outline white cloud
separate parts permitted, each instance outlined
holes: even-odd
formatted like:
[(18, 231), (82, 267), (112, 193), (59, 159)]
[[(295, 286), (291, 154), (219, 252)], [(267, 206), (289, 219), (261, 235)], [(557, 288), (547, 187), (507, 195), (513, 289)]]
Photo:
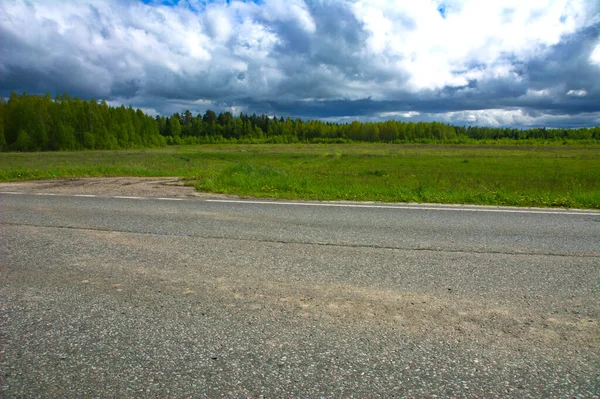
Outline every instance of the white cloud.
[(568, 96), (583, 97), (587, 96), (587, 91), (582, 89), (578, 89), (580, 90), (570, 90), (566, 93)]
[(532, 89), (528, 89), (526, 95), (526, 96), (533, 97), (548, 97), (550, 94), (551, 93), (549, 89), (536, 90)]
[(437, 0), (421, 0), (417, 2), (410, 0), (358, 0), (354, 6), (354, 13), (369, 34), (366, 53), (395, 64), (398, 71), (408, 73), (408, 88), (414, 91), (464, 85), (469, 79), (505, 76), (516, 78), (513, 65), (515, 61), (523, 62), (544, 51), (547, 47), (559, 43), (562, 37), (592, 23), (594, 19), (586, 16), (586, 0), (559, 0), (555, 1), (537, 0), (479, 0), (447, 1), (445, 19), (438, 10), (441, 3)]
[[(452, 112), (431, 114), (423, 114), (421, 119), (432, 121), (434, 120), (456, 125), (488, 126), (493, 127), (497, 127), (508, 126), (525, 128), (535, 126), (557, 127), (562, 126), (577, 125), (577, 119), (567, 115), (559, 115), (550, 113), (542, 112), (531, 114), (520, 108), (518, 109), (492, 109)], [(600, 112), (594, 112), (592, 113), (582, 113), (578, 118), (585, 119), (587, 123), (591, 123), (596, 124), (600, 123)]]
[(228, 9), (216, 4), (208, 7), (204, 15), (204, 22), (208, 28), (212, 39), (221, 44), (226, 42), (231, 36), (233, 32), (233, 28), (230, 15), (228, 15)]
[(420, 112), (414, 111), (410, 111), (406, 112), (384, 112), (379, 114), (380, 117), (383, 118), (397, 117), (410, 118), (421, 115), (420, 114)]
[(256, 59), (267, 61), (274, 48), (280, 41), (276, 34), (270, 31), (263, 25), (251, 20), (247, 20), (238, 26), (238, 34), (236, 42), (232, 48), (234, 54), (249, 60)]
[(506, 125), (531, 125), (534, 119), (525, 115), (521, 109), (510, 110), (498, 109), (488, 109), (484, 110), (473, 110), (441, 113), (435, 114), (434, 119), (448, 123), (461, 125), (486, 126), (496, 127)]
[[(535, 115), (529, 114), (522, 109), (513, 109), (509, 110), (501, 109), (487, 109), (483, 110), (461, 111), (456, 112), (422, 113), (416, 116), (392, 115), (402, 120), (418, 122), (418, 121), (429, 122), (435, 121), (450, 124), (456, 126), (478, 126), (528, 128), (535, 127), (562, 128), (579, 127), (583, 125), (594, 126), (600, 125), (600, 112), (593, 112), (583, 113), (575, 117), (568, 115), (557, 115), (549, 113), (539, 113)], [(324, 118), (327, 122), (350, 123), (355, 120), (378, 122), (390, 119), (390, 115), (378, 115), (378, 117), (364, 117), (358, 118), (354, 116), (342, 116), (335, 118)], [(581, 121), (585, 121), (584, 125)]]
[(590, 62), (595, 65), (600, 66), (600, 44), (598, 44), (594, 49), (591, 54), (590, 57)]
[(305, 31), (309, 33), (314, 33), (316, 30), (316, 25), (304, 1), (300, 0), (288, 0), (284, 1), (278, 0), (266, 0), (261, 14), (264, 19), (268, 21), (282, 21), (288, 23), (295, 23)]

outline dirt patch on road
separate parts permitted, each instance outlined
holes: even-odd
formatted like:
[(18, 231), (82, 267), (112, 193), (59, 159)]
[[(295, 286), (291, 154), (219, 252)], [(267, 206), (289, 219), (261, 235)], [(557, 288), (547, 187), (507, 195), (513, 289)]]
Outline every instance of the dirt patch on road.
[(185, 185), (186, 182), (176, 177), (149, 178), (139, 177), (102, 177), (100, 178), (83, 178), (61, 179), (0, 183), (0, 190), (37, 193), (47, 193), (68, 195), (77, 194), (100, 195), (115, 195), (149, 197), (216, 197), (220, 195), (195, 192), (194, 187)]

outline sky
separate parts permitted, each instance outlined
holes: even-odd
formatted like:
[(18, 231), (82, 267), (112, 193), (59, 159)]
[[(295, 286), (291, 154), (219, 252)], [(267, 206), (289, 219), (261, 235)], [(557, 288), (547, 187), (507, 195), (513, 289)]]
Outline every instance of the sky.
[(600, 125), (600, 0), (259, 0), (255, 1), (55, 0), (1, 0), (0, 5), (0, 96), (8, 97), (11, 92), (54, 95), (64, 93), (86, 99), (105, 99), (112, 105), (131, 105), (155, 116), (190, 110), (195, 115), (210, 109), (219, 112), (245, 113), (342, 122), (396, 119), (406, 121), (437, 121), (459, 125), (474, 125), (500, 127), (575, 127)]

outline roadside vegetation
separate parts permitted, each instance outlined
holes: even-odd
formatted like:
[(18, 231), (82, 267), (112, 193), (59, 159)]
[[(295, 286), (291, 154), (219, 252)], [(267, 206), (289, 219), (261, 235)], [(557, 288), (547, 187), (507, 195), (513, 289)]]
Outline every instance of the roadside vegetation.
[(543, 128), (521, 129), (462, 126), (454, 126), (437, 122), (407, 122), (391, 120), (374, 123), (368, 122), (337, 123), (241, 113), (237, 117), (228, 112), (217, 114), (211, 110), (195, 116), (188, 110), (181, 114), (176, 113), (169, 117), (160, 116), (152, 117), (130, 107), (112, 107), (104, 101), (74, 99), (65, 94), (54, 97), (12, 93), (8, 100), (0, 98), (0, 151), (37, 151), (147, 148), (186, 144), (214, 144), (347, 143), (368, 142), (375, 143), (468, 144), (535, 145), (539, 144), (562, 145), (600, 145), (600, 127), (571, 129), (547, 129)]
[(363, 143), (359, 144), (204, 145), (174, 146), (150, 149), (24, 153), (14, 152), (0, 153), (0, 181), (97, 176), (180, 176), (201, 191), (255, 197), (287, 199), (454, 203), (498, 205), (589, 208), (600, 209), (600, 149), (597, 145), (579, 146), (547, 145), (523, 146), (430, 145), (382, 144)]
[(8, 100), (0, 98), (0, 181), (93, 176), (180, 176), (201, 191), (244, 196), (293, 199), (455, 203), (526, 206), (600, 208), (600, 127), (572, 129), (521, 129), (453, 126), (441, 123), (407, 122), (400, 121), (336, 123), (271, 116), (207, 112), (195, 116), (189, 111), (167, 117), (152, 117), (130, 107), (112, 107), (104, 101), (84, 100), (63, 95), (54, 97), (13, 93)]

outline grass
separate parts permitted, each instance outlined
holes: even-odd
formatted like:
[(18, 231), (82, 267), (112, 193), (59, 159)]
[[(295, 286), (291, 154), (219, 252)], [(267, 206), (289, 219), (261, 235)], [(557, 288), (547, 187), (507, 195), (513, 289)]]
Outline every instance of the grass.
[(547, 146), (447, 146), (425, 145), (358, 144), (296, 145), (219, 145), (171, 147), (147, 150), (98, 151), (39, 153), (0, 153), (0, 181), (90, 176), (179, 176), (190, 181), (200, 191), (258, 197), (289, 199), (456, 203), (553, 207), (600, 208), (600, 151), (597, 147)]

